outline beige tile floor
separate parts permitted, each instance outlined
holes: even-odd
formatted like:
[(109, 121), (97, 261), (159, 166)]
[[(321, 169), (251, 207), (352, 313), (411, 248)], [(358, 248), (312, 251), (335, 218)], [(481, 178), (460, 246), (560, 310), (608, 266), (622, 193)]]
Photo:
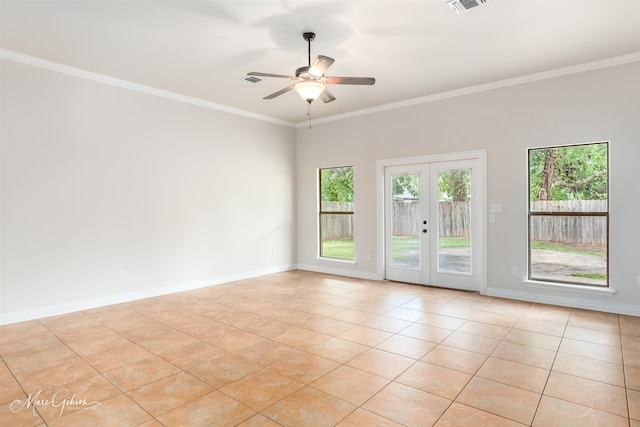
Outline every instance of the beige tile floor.
[(0, 327), (0, 425), (5, 426), (298, 426), (581, 426), (640, 426), (640, 318), (493, 298), (452, 290), (352, 279), (300, 271), (292, 271), (211, 287)]

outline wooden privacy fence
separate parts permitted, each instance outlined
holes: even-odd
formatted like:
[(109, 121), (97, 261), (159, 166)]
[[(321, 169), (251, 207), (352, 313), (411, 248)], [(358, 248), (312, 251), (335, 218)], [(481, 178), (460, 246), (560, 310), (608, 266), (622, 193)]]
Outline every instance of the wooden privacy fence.
[(470, 221), (471, 217), (471, 206), (470, 202), (439, 202), (439, 236), (444, 237), (470, 237), (471, 233), (471, 225)]
[[(533, 216), (532, 221), (532, 240), (541, 241), (551, 241), (565, 243), (607, 243), (607, 223), (605, 217), (591, 216), (580, 217), (570, 216)], [(439, 236), (444, 237), (469, 237), (471, 233), (470, 213), (470, 202), (439, 202)], [(418, 200), (393, 200), (393, 228), (395, 236), (417, 236), (421, 231), (423, 218), (420, 217)], [(550, 201), (532, 202), (532, 211), (545, 212), (605, 212), (607, 207), (607, 200), (587, 201)], [(325, 240), (353, 238), (353, 215), (322, 215), (321, 221), (322, 239)], [(323, 202), (323, 212), (352, 212), (355, 204), (346, 202)], [(434, 218), (428, 228), (432, 230)]]
[(393, 213), (392, 224), (393, 222), (392, 228), (394, 236), (414, 236), (419, 234), (419, 226), (421, 221), (419, 205), (417, 200), (405, 199), (393, 200), (392, 213)]
[[(469, 237), (471, 232), (470, 217), (470, 203), (466, 202), (439, 202), (439, 235), (443, 237)], [(423, 227), (422, 220), (420, 216), (418, 200), (404, 199), (399, 200), (393, 200), (393, 225), (394, 235), (399, 236), (413, 236), (418, 235)], [(431, 224), (427, 224), (429, 231), (433, 226), (433, 219)]]
[[(325, 214), (321, 216), (321, 224), (322, 240), (351, 239), (353, 238), (353, 215), (337, 214)], [(324, 212), (353, 212), (354, 206), (354, 202), (322, 202), (322, 206), (321, 210)]]
[[(531, 239), (537, 241), (551, 241), (561, 243), (607, 243), (607, 221), (605, 216), (540, 216), (536, 215), (531, 217)], [(531, 212), (552, 212), (556, 213), (569, 212), (607, 212), (607, 200), (571, 200), (569, 201), (537, 201), (531, 202)]]
[[(440, 231), (440, 236), (449, 237), (470, 237), (470, 207), (468, 202), (440, 202), (439, 207), (441, 220), (439, 225)], [(393, 228), (395, 236), (416, 236), (421, 232), (423, 220), (420, 216), (419, 207), (417, 200), (404, 200), (393, 200)], [(335, 215), (321, 215), (321, 221), (322, 239), (325, 240), (353, 238), (353, 215), (333, 214)], [(322, 208), (323, 212), (348, 212), (353, 211), (353, 203), (345, 202), (323, 202)]]

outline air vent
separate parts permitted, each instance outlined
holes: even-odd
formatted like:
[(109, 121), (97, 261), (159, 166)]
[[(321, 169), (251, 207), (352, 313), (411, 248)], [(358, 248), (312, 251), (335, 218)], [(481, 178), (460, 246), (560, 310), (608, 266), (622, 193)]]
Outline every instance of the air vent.
[(254, 76), (246, 76), (242, 78), (239, 80), (243, 81), (247, 83), (254, 83), (252, 84), (258, 83), (262, 81), (263, 80), (259, 78)]
[(447, 3), (458, 15), (474, 7), (478, 6), (487, 2), (487, 0), (448, 0)]

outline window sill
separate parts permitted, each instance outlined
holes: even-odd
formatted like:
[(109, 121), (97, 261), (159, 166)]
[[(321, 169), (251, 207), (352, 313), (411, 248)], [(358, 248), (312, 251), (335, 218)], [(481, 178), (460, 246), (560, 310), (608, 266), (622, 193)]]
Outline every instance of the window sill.
[(322, 257), (317, 257), (316, 260), (329, 262), (334, 263), (349, 264), (354, 265), (358, 264), (356, 260), (342, 259), (338, 258)]
[(579, 293), (588, 293), (608, 296), (612, 296), (617, 292), (609, 287), (598, 287), (583, 285), (567, 284), (530, 280), (524, 280), (523, 282), (525, 286), (540, 288), (568, 291)]

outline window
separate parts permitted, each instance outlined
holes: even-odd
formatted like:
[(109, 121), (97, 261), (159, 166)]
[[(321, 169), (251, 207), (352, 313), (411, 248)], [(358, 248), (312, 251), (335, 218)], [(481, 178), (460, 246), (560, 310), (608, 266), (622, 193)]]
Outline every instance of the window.
[(609, 283), (608, 266), (608, 144), (604, 142), (589, 144), (531, 149), (528, 156), (529, 166), (529, 279), (554, 282), (607, 287)]
[(319, 169), (319, 206), (320, 256), (324, 257), (353, 260), (355, 251), (353, 233), (354, 200), (353, 166)]

